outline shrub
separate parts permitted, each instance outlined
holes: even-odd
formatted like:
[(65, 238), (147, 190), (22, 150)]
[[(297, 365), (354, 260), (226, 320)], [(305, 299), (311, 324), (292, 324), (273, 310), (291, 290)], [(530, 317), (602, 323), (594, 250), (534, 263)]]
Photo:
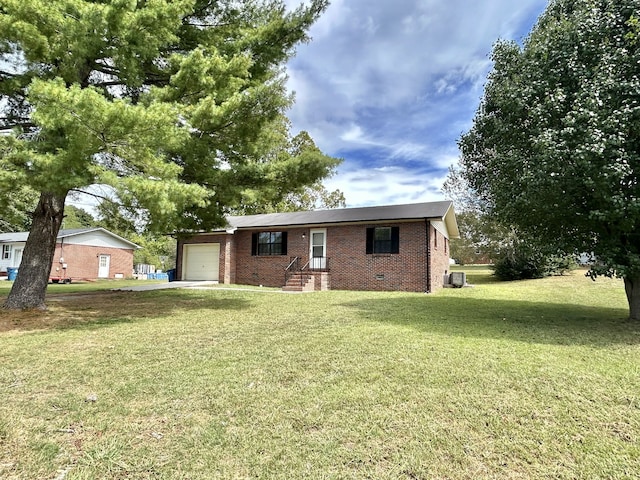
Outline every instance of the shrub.
[(577, 259), (572, 255), (568, 255), (564, 254), (562, 255), (559, 254), (555, 255), (551, 255), (547, 257), (547, 265), (548, 275), (564, 275), (570, 271), (575, 270), (578, 266)]
[(504, 281), (541, 278), (545, 276), (545, 261), (534, 254), (528, 254), (524, 252), (513, 252), (510, 254), (501, 256), (495, 261), (493, 266), (494, 274), (498, 279)]
[(534, 279), (554, 275), (562, 275), (578, 266), (573, 256), (562, 254), (556, 254), (552, 255), (546, 254), (536, 248), (520, 243), (500, 252), (493, 266), (494, 274), (499, 280), (507, 281), (514, 280)]

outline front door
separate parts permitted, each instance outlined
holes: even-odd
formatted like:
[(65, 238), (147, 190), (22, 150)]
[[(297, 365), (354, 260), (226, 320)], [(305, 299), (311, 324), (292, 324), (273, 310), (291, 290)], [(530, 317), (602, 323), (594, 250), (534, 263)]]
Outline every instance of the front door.
[(108, 278), (109, 276), (110, 259), (110, 255), (99, 255), (99, 257), (98, 278)]
[(22, 259), (23, 249), (21, 248), (16, 248), (14, 249), (13, 262), (13, 266), (15, 267), (19, 267)]
[(310, 231), (310, 269), (315, 270), (322, 270), (326, 269), (326, 229), (314, 229)]

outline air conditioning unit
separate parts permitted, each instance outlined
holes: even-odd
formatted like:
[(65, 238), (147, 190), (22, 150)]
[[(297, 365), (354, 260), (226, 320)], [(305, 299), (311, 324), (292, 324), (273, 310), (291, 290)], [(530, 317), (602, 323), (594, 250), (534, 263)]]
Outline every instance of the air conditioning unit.
[(463, 287), (466, 283), (466, 276), (465, 272), (451, 272), (450, 276), (449, 277), (449, 281), (452, 286), (459, 288)]

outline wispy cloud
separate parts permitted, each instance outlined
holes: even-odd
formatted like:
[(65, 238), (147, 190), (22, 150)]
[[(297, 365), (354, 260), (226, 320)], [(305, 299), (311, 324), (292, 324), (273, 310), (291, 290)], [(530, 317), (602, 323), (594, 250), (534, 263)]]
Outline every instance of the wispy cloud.
[(412, 203), (438, 200), (442, 198), (440, 190), (444, 178), (439, 175), (434, 175), (424, 172), (420, 173), (402, 166), (388, 166), (377, 168), (360, 168), (344, 171), (335, 177), (327, 180), (326, 185), (330, 190), (337, 189), (350, 193), (347, 197), (347, 206), (370, 206), (375, 205)]
[(522, 40), (546, 6), (548, 0), (489, 0), (482, 2), (427, 0), (335, 0), (311, 31), (312, 42), (299, 48), (297, 56), (288, 64), (289, 88), (296, 93), (296, 103), (290, 113), (294, 128), (308, 131), (324, 152), (345, 159), (338, 176), (327, 181), (327, 186), (337, 185), (343, 190), (350, 205), (397, 203), (404, 200), (436, 198), (448, 166), (457, 159), (457, 138), (470, 127), (490, 65), (490, 50), (498, 38)]

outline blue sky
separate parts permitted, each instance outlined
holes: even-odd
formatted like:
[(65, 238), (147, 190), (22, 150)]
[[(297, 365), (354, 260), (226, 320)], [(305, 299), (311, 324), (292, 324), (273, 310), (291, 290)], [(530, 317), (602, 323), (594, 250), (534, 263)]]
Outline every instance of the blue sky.
[[(480, 2), (469, 0), (334, 0), (310, 32), (311, 42), (301, 46), (287, 67), (289, 89), (295, 93), (296, 103), (289, 112), (294, 131), (307, 130), (323, 152), (344, 159), (336, 175), (323, 183), (331, 190), (338, 188), (344, 192), (349, 207), (420, 202), (444, 199), (440, 189), (448, 168), (458, 159), (457, 139), (469, 129), (481, 98), (486, 77), (491, 68), (490, 55), (493, 44), (499, 39), (523, 40), (547, 5), (547, 0), (487, 0)], [(300, 4), (300, 0), (285, 0), (291, 8)]]

